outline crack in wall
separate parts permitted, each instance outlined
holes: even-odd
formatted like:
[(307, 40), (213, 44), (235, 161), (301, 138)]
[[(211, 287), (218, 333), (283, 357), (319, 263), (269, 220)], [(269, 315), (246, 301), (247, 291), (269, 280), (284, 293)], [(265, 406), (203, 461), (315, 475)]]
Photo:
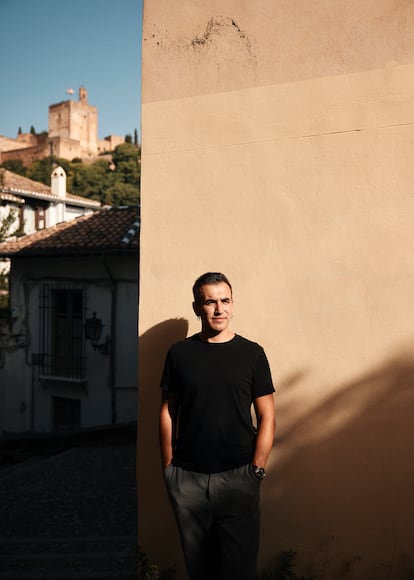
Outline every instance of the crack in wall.
[(211, 18), (208, 22), (205, 30), (202, 36), (197, 36), (191, 40), (191, 45), (196, 49), (202, 48), (213, 42), (214, 37), (222, 34), (225, 29), (235, 32), (245, 47), (251, 58), (255, 60), (255, 56), (252, 52), (250, 41), (247, 35), (246, 31), (242, 30), (236, 22), (232, 18), (228, 17), (217, 16)]

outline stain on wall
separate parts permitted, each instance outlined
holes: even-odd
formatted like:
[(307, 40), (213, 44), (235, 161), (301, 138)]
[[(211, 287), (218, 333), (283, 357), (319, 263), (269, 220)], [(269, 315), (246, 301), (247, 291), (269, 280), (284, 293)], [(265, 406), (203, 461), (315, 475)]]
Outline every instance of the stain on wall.
[(191, 44), (196, 50), (199, 49), (206, 48), (219, 40), (223, 35), (227, 35), (234, 42), (239, 42), (244, 49), (249, 59), (256, 61), (255, 55), (252, 50), (251, 43), (246, 31), (241, 29), (235, 20), (229, 17), (216, 16), (210, 19), (207, 24), (204, 32), (201, 36), (197, 35), (191, 40)]

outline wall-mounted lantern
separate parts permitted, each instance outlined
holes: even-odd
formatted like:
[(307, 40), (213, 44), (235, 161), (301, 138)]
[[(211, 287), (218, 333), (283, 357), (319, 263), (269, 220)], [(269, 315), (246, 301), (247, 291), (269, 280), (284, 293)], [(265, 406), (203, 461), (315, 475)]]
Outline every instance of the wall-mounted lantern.
[(93, 312), (93, 316), (85, 321), (84, 327), (85, 337), (88, 340), (90, 340), (94, 350), (98, 350), (102, 354), (109, 354), (110, 348), (110, 338), (111, 337), (107, 336), (105, 342), (98, 344), (98, 342), (101, 336), (104, 325), (100, 319), (96, 317), (96, 312)]

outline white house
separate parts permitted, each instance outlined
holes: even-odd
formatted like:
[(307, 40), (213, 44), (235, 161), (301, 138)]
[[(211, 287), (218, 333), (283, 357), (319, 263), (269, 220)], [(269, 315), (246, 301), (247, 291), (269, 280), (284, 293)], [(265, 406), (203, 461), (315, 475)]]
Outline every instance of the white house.
[(115, 209), (106, 209), (0, 244), (0, 258), (11, 259), (10, 284), (10, 315), (0, 328), (0, 433), (46, 432), (70, 430), (134, 421), (136, 417), (137, 397), (137, 332), (139, 207), (126, 207)]
[(14, 222), (10, 228), (11, 234), (15, 229), (21, 234), (28, 234), (54, 225), (97, 210), (102, 206), (98, 201), (71, 194), (66, 191), (66, 173), (60, 166), (52, 170), (50, 187), (4, 169), (0, 169), (0, 221), (8, 216), (12, 210), (15, 216)]

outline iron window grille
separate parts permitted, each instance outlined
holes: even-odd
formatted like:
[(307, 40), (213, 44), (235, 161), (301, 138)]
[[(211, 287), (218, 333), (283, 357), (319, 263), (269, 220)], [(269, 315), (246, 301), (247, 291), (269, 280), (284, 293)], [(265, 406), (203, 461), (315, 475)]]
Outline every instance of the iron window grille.
[(50, 379), (63, 379), (77, 382), (85, 379), (86, 373), (85, 341), (83, 334), (83, 327), (85, 315), (85, 286), (72, 284), (41, 284), (39, 309), (40, 317), (39, 332), (40, 330), (39, 342), (41, 351), (40, 364), (42, 377)]

